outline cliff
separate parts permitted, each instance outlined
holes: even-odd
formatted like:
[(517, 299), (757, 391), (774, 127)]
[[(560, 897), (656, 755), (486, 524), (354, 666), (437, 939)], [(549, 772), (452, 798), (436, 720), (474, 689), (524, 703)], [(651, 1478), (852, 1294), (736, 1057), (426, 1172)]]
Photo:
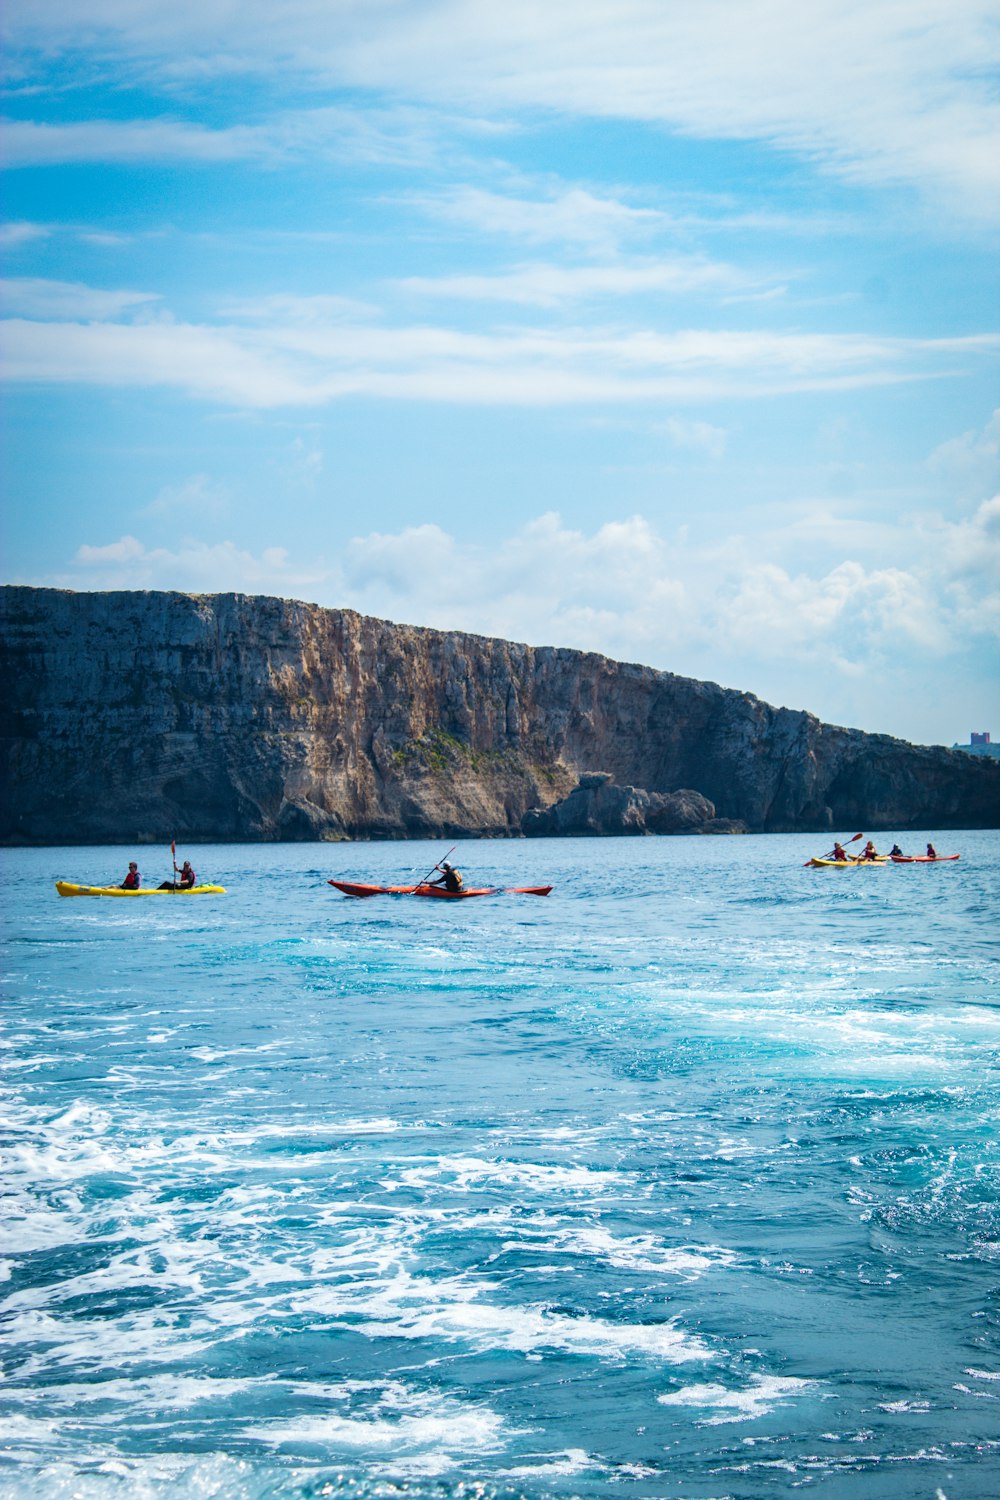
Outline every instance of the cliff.
[(583, 771), (599, 768), (619, 784), (665, 793), (691, 788), (713, 803), (718, 817), (763, 830), (997, 826), (1000, 822), (1000, 763), (824, 724), (807, 713), (771, 707), (749, 694), (590, 654), (405, 626), (278, 598), (133, 592), (88, 594), (22, 587), (0, 588), (0, 841), (30, 843), (296, 839), (518, 833), (524, 813), (568, 797)]
[(577, 787), (566, 797), (545, 808), (530, 809), (522, 820), (522, 831), (527, 837), (608, 836), (677, 833), (734, 833), (747, 831), (743, 822), (717, 819), (713, 804), (696, 791), (681, 788), (672, 793), (649, 792), (642, 788), (616, 785), (607, 772), (588, 772), (581, 775)]

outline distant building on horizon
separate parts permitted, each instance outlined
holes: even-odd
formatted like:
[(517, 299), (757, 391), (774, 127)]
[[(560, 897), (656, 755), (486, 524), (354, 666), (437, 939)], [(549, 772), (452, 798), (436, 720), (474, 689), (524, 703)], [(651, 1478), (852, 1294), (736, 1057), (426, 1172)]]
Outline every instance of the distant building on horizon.
[(983, 732), (971, 732), (969, 744), (955, 744), (952, 748), (964, 751), (970, 754), (988, 756), (994, 758), (1000, 758), (1000, 743), (991, 743), (991, 736), (989, 731)]

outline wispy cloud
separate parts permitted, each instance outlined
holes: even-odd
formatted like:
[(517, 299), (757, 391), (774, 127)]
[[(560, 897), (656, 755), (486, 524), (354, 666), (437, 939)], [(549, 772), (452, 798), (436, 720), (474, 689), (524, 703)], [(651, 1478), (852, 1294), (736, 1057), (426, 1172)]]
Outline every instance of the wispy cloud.
[(201, 519), (222, 516), (230, 509), (233, 498), (229, 487), (213, 480), (203, 472), (191, 476), (181, 483), (162, 487), (152, 502), (146, 507), (144, 514), (151, 516), (168, 517), (174, 520), (182, 518), (189, 523), (193, 515)]
[(64, 315), (97, 321), (38, 321), (12, 317), (3, 324), (5, 351), (3, 376), (7, 381), (175, 387), (198, 399), (249, 408), (328, 404), (345, 396), (487, 405), (537, 406), (691, 400), (725, 396), (750, 399), (781, 393), (851, 389), (946, 376), (996, 352), (1000, 335), (942, 339), (906, 339), (866, 335), (706, 329), (658, 330), (529, 327), (472, 332), (441, 325), (390, 326), (335, 316), (332, 322), (312, 299), (290, 304), (297, 317), (281, 317), (282, 300), (270, 305), (280, 316), (248, 326), (182, 323), (164, 314), (130, 323), (99, 320), (150, 304), (149, 293), (105, 292), (70, 283), (14, 283), (14, 294), (39, 317)]
[(712, 458), (720, 459), (725, 452), (727, 441), (726, 430), (705, 421), (671, 416), (663, 424), (663, 430), (675, 446), (685, 449), (700, 450)]
[(275, 293), (251, 299), (247, 298), (221, 303), (220, 312), (223, 317), (248, 322), (270, 324), (280, 323), (313, 326), (323, 326), (333, 323), (350, 323), (356, 325), (359, 320), (376, 318), (380, 311), (374, 304), (357, 299), (331, 294), (304, 295)]
[(212, 127), (180, 118), (93, 119), (57, 124), (21, 118), (1, 121), (6, 166), (16, 168), (92, 162), (130, 164), (149, 162), (208, 166), (248, 161), (271, 167), (296, 160), (314, 158), (338, 159), (353, 164), (428, 165), (441, 153), (443, 140), (489, 130), (488, 122), (400, 104), (393, 108), (330, 106), (273, 113), (260, 123), (241, 123)]
[(984, 429), (968, 431), (939, 445), (930, 455), (927, 462), (932, 472), (945, 478), (962, 493), (976, 495), (1000, 486), (1000, 409), (996, 409)]
[(750, 277), (731, 266), (693, 257), (606, 265), (564, 266), (549, 264), (528, 265), (492, 275), (466, 274), (404, 279), (397, 283), (402, 290), (425, 297), (482, 302), (505, 302), (551, 308), (565, 302), (612, 297), (618, 298), (654, 294), (677, 296), (694, 292), (716, 291), (750, 284)]
[(0, 278), (0, 301), (8, 315), (49, 320), (76, 319), (92, 322), (103, 322), (117, 318), (139, 308), (146, 308), (159, 301), (158, 294), (126, 290), (104, 290), (81, 284), (37, 278)]
[[(992, 0), (876, 0), (847, 7), (842, 0), (816, 0), (806, 9), (796, 0), (705, 0), (697, 6), (663, 5), (660, 0), (631, 0), (625, 13), (617, 0), (573, 0), (540, 7), (525, 0), (490, 6), (467, 0), (427, 0), (422, 4), (311, 0), (277, 10), (266, 0), (244, 0), (235, 46), (228, 10), (181, 0), (168, 8), (156, 0), (91, 0), (85, 25), (63, 0), (18, 8), (7, 21), (13, 54), (34, 47), (128, 60), (153, 76), (233, 72), (237, 68), (317, 77), (342, 86), (392, 92), (400, 98), (503, 115), (517, 109), (648, 122), (703, 138), (756, 140), (810, 159), (832, 174), (873, 183), (909, 183), (972, 213), (998, 211), (998, 109), (988, 74), (997, 52)], [(187, 139), (192, 151), (213, 150), (211, 141)]]
[(560, 244), (606, 254), (622, 243), (666, 229), (672, 221), (661, 210), (634, 206), (578, 186), (553, 189), (544, 196), (529, 197), (504, 194), (463, 183), (434, 194), (407, 194), (402, 201), (432, 217), (490, 236), (505, 237), (522, 244)]
[(11, 249), (47, 237), (50, 232), (48, 226), (26, 221), (15, 221), (0, 224), (0, 247)]

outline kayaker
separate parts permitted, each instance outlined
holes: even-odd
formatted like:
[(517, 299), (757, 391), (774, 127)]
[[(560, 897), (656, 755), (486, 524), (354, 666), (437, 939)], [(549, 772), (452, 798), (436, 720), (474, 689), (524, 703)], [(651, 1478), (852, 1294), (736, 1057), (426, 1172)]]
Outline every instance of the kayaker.
[(936, 859), (938, 858), (936, 850), (933, 844), (928, 842), (926, 849), (926, 857), (929, 859)]
[(128, 871), (120, 885), (120, 889), (129, 890), (138, 890), (141, 886), (141, 878), (136, 861), (130, 861)]
[(848, 858), (846, 851), (839, 842), (835, 842), (832, 853), (831, 858), (837, 861), (846, 861)]
[(447, 891), (458, 892), (463, 888), (463, 878), (460, 871), (451, 866), (448, 862), (444, 861), (440, 865), (436, 865), (434, 869), (439, 869), (442, 873), (440, 877), (427, 883), (432, 886), (443, 886)]
[(868, 840), (861, 857), (865, 861), (873, 861), (879, 858), (876, 848), (872, 840)]
[(904, 857), (903, 852), (898, 843), (894, 843), (892, 848), (890, 851), (890, 857)]
[[(184, 890), (192, 888), (196, 883), (196, 876), (189, 861), (185, 860), (179, 872), (180, 878), (177, 882), (162, 882), (159, 889), (164, 890)], [(174, 873), (178, 873), (176, 865)]]

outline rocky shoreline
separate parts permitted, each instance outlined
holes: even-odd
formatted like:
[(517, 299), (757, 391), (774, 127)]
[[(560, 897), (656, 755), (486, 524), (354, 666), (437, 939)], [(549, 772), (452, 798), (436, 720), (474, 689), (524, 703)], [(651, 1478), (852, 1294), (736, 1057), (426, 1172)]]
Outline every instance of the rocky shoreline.
[(805, 712), (770, 706), (752, 695), (599, 655), (400, 625), (339, 610), (268, 597), (147, 592), (87, 593), (13, 586), (0, 589), (0, 844), (184, 842), (436, 837), (511, 837), (599, 832), (827, 831), (1000, 826), (1000, 762), (826, 724)]

